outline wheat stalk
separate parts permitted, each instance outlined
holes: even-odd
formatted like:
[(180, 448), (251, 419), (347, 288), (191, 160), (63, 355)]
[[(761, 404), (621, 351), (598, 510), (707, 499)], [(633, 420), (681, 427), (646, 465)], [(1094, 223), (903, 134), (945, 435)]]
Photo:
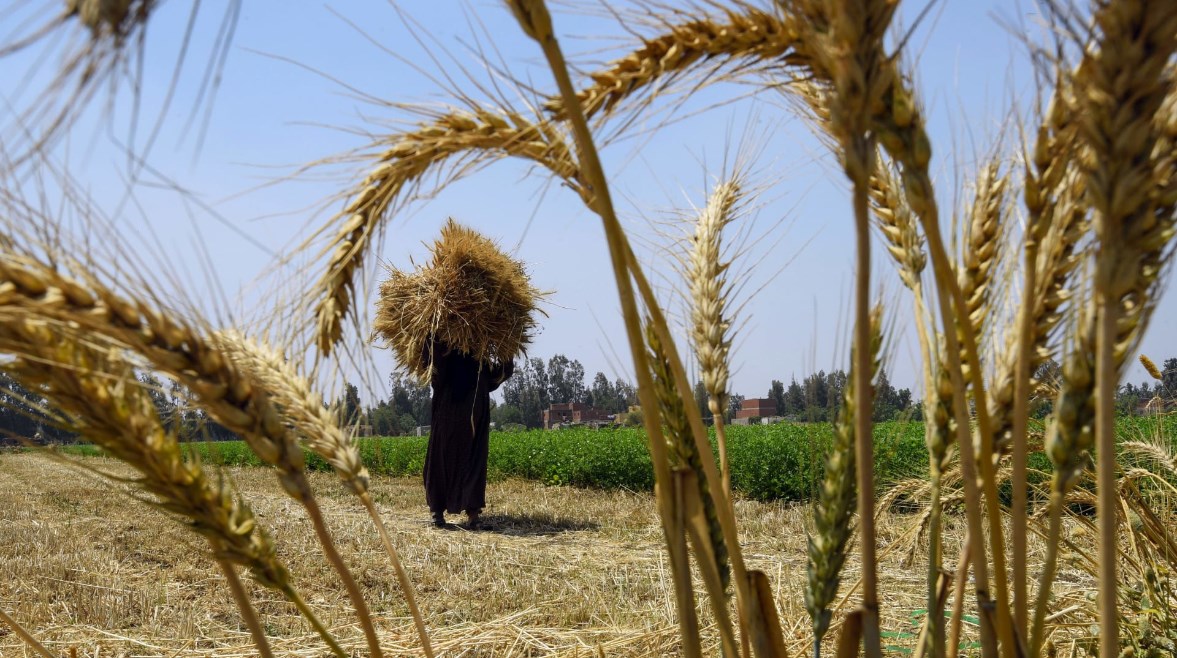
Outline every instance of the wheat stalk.
[[(891, 84), (882, 95), (881, 102), (869, 107), (872, 112), (872, 124), (880, 143), (902, 167), (905, 199), (925, 229), (938, 285), (939, 305), (945, 326), (954, 327), (954, 307), (962, 317), (966, 305), (945, 251), (938, 224), (938, 215), (928, 166), (931, 156), (931, 147), (913, 96), (896, 71), (890, 76)], [(983, 506), (994, 532), (992, 536), (997, 588), (997, 625), (1007, 650), (1013, 651), (1014, 638), (1009, 617), (1009, 600), (1004, 564), (1004, 549), (996, 487), (992, 484), (993, 466), (988, 456), (993, 453), (993, 439), (986, 404), (976, 404), (979, 442), (986, 457), (980, 464), (985, 497), (975, 488), (975, 478), (966, 478), (969, 502), (970, 538), (974, 545), (974, 555), (984, 556), (985, 535), (982, 530), (980, 514)], [(673, 68), (646, 66), (633, 80), (636, 84), (616, 84), (621, 78), (610, 78), (610, 84), (593, 85), (597, 95), (585, 95), (588, 99), (610, 93), (610, 103), (594, 103), (595, 107), (615, 107), (625, 96), (650, 86), (658, 76), (674, 74), (685, 68), (685, 64)], [(818, 80), (830, 81), (832, 70), (823, 63), (821, 54), (803, 48), (784, 59), (788, 63), (807, 66)], [(963, 394), (965, 380), (958, 363), (950, 359), (953, 390), (963, 392), (955, 396), (954, 413), (960, 419), (968, 418), (968, 406)], [(987, 559), (977, 558), (977, 592), (982, 609), (990, 610)], [(693, 34), (700, 31), (694, 20), (681, 23), (668, 20), (667, 43), (676, 43), (675, 30), (681, 27), (684, 33)], [(977, 341), (970, 327), (964, 327), (962, 344), (965, 350), (976, 355)], [(800, 38), (794, 17), (787, 17), (776, 22), (787, 27), (789, 39)], [(980, 370), (972, 369), (969, 383), (976, 392), (985, 390)], [(982, 624), (987, 656), (992, 647), (989, 616), (983, 616)], [(629, 68), (650, 58), (640, 51), (632, 57), (621, 60)], [(955, 332), (947, 331), (950, 353), (959, 353), (961, 348)], [(968, 424), (962, 420), (956, 427), (960, 442), (968, 441)], [(896, 64), (889, 59), (883, 66), (894, 69)], [(965, 459), (973, 459), (971, 446)], [(571, 97), (562, 92), (565, 103)], [(619, 73), (623, 67), (610, 69)]]
[(428, 173), (452, 158), (466, 156), (478, 162), (497, 155), (519, 157), (539, 164), (567, 183), (591, 206), (592, 195), (582, 181), (575, 161), (559, 129), (550, 122), (531, 122), (517, 112), (477, 108), (471, 111), (456, 111), (438, 116), (416, 130), (391, 136), (382, 142), (388, 146), (376, 158), (376, 163), (350, 200), (341, 216), (333, 219), (326, 231), (344, 218), (323, 254), (329, 258), (326, 270), (314, 286), (317, 346), (325, 357), (342, 339), (344, 318), (354, 311), (352, 303), (357, 273), (377, 241), (387, 214), (410, 188)]
[[(954, 392), (953, 412), (957, 420), (957, 443), (960, 447), (962, 467), (967, 471), (964, 481), (978, 604), (982, 610), (996, 609), (996, 619), (981, 615), (982, 644), (987, 657), (995, 654), (992, 622), (1008, 656), (1015, 652), (1006, 573), (1004, 541), (993, 466), (990, 456), (993, 452), (991, 426), (985, 403), (974, 404), (981, 459), (977, 461), (969, 431), (965, 370), (957, 359), (945, 359)], [(905, 199), (922, 225), (931, 256), (937, 286), (938, 304), (942, 318), (947, 354), (979, 354), (976, 336), (966, 317), (967, 305), (946, 253), (939, 225), (938, 212), (928, 166), (931, 158), (931, 147), (913, 95), (897, 72), (871, 125), (878, 131), (880, 145), (901, 165)], [(990, 529), (996, 602), (989, 599), (989, 579), (981, 514), (983, 509), (987, 515)], [(980, 368), (968, 369), (968, 384), (978, 397), (985, 389)], [(975, 464), (980, 466), (980, 478), (971, 473)]]
[(303, 456), (294, 433), (286, 427), (268, 393), (253, 379), (245, 375), (220, 353), (216, 345), (187, 323), (141, 300), (125, 300), (95, 280), (79, 283), (31, 258), (12, 253), (0, 263), (0, 309), (15, 308), (33, 315), (71, 323), (120, 343), (144, 357), (154, 367), (171, 376), (197, 395), (208, 412), (221, 424), (238, 434), (263, 461), (276, 468), (284, 491), (305, 507), (326, 557), (341, 578), (361, 622), (372, 656), (382, 656), (367, 606), (352, 575), (336, 549), (306, 477)]
[[(717, 503), (710, 489), (687, 418), (683, 398), (678, 395), (667, 354), (651, 322), (647, 319), (645, 332), (655, 391), (661, 418), (666, 427), (667, 446), (674, 472), (689, 471), (690, 477), (685, 479), (695, 481), (694, 491), (688, 494), (684, 491), (683, 506), (688, 510), (695, 506), (685, 501), (696, 498), (706, 531), (695, 542), (697, 556), (719, 625), (725, 653), (735, 656), (737, 651), (727, 605), (727, 593), (731, 583), (731, 576), (728, 552), (716, 508)], [(693, 515), (688, 513), (685, 518), (689, 521)]]
[[(928, 600), (927, 604), (929, 625), (926, 642), (935, 656), (944, 656), (944, 624), (940, 609), (940, 575), (942, 559), (941, 516), (942, 505), (941, 496), (943, 471), (947, 468), (951, 439), (952, 389), (945, 366), (935, 367), (941, 361), (931, 342), (928, 325), (932, 323), (923, 299), (922, 273), (926, 266), (926, 256), (916, 220), (902, 193), (902, 185), (884, 159), (879, 157), (870, 180), (870, 204), (888, 251), (897, 266), (901, 281), (913, 293), (917, 331), (924, 360), (926, 439), (929, 451), (931, 499), (926, 519), (929, 527)], [(807, 79), (797, 78), (789, 88), (805, 103), (817, 125), (819, 139), (831, 134), (830, 91)]]
[[(510, 0), (509, 4), (527, 33), (533, 35), (541, 46), (556, 80), (577, 144), (579, 162), (585, 178), (595, 192), (592, 208), (603, 220), (638, 382), (638, 392), (643, 408), (653, 410), (657, 404), (652, 395), (652, 379), (643, 345), (641, 319), (637, 312), (634, 290), (635, 284), (667, 354), (679, 395), (686, 399), (691, 398), (691, 388), (657, 299), (639, 264), (617, 219), (607, 183), (585, 114), (572, 84), (562, 52), (551, 28), (551, 19), (543, 0)], [(758, 605), (763, 574), (745, 571), (734, 517), (730, 504), (717, 506), (717, 512), (731, 559), (734, 582), (746, 654), (748, 641), (771, 652), (783, 642), (774, 610)], [(721, 482), (698, 410), (688, 406), (686, 412), (707, 481)], [(668, 484), (670, 479), (659, 419), (653, 413), (646, 413), (645, 422), (657, 482)], [(664, 528), (671, 529), (674, 519), (674, 504), (663, 492), (658, 500)], [(687, 652), (697, 652), (697, 638), (685, 638)], [(689, 583), (689, 574), (675, 574), (676, 587)]]
[[(1174, 165), (1171, 145), (1177, 132), (1173, 127), (1173, 93), (1169, 92), (1151, 122), (1156, 143), (1150, 153), (1155, 159), (1148, 168), (1150, 189), (1145, 195), (1149, 205), (1141, 222), (1150, 230), (1143, 239), (1125, 240), (1121, 248), (1138, 248), (1142, 243), (1151, 247), (1136, 254), (1137, 269), (1133, 274), (1129, 291), (1109, 306), (1118, 319), (1108, 338), (1109, 375), (1117, 384), (1127, 358), (1147, 324), (1159, 286), (1161, 269), (1166, 257), (1166, 246), (1174, 236)], [(1065, 361), (1056, 409), (1056, 421), (1047, 437), (1046, 451), (1056, 469), (1051, 481), (1050, 515), (1048, 541), (1058, 537), (1061, 530), (1061, 516), (1068, 492), (1090, 457), (1090, 452), (1096, 443), (1097, 347), (1100, 322), (1093, 307), (1080, 309), (1072, 347)], [(1057, 558), (1051, 549), (1043, 569), (1032, 634), (1032, 647), (1040, 647), (1043, 640), (1043, 622)], [(1090, 142), (1082, 159), (1088, 166), (1103, 159)], [(1089, 190), (1094, 177), (1089, 174), (1085, 190)], [(1097, 213), (1106, 211), (1093, 202)]]
[(1173, 82), (1165, 71), (1177, 46), (1177, 5), (1155, 0), (1129, 0), (1098, 4), (1093, 18), (1098, 35), (1074, 74), (1080, 112), (1077, 118), (1079, 133), (1094, 157), (1081, 162), (1088, 181), (1087, 192), (1095, 212), (1094, 228), (1098, 243), (1094, 280), (1096, 312), (1095, 369), (1095, 440), (1097, 445), (1100, 534), (1100, 653), (1109, 657), (1118, 651), (1116, 548), (1114, 398), (1123, 361), (1119, 339), (1124, 331), (1123, 319), (1140, 331), (1147, 319), (1147, 311), (1123, 313), (1125, 301), (1134, 309), (1146, 307), (1147, 295), (1161, 265), (1165, 246), (1173, 235), (1173, 202), (1155, 198), (1157, 166), (1172, 165), (1173, 152), (1155, 153), (1160, 137), (1155, 122)]
[[(922, 238), (915, 226), (916, 218), (926, 226), (937, 219), (935, 202), (926, 170), (930, 152), (917, 107), (895, 73), (890, 79), (896, 81), (883, 97), (886, 112), (872, 118), (884, 124), (878, 135), (902, 168), (903, 175), (899, 182), (880, 159), (871, 179), (871, 204), (888, 244), (888, 251), (899, 267), (901, 279), (915, 294), (917, 326), (925, 359), (925, 390), (929, 391), (929, 421), (935, 421), (939, 390), (947, 390), (950, 402), (954, 401), (953, 391), (960, 390), (965, 371), (957, 360), (942, 360), (933, 348), (928, 329), (919, 276), (926, 264)], [(830, 89), (816, 81), (799, 77), (789, 86), (810, 109), (818, 127), (829, 136), (833, 133)], [(935, 226), (929, 229), (942, 315), (945, 326), (953, 327), (953, 316), (948, 308), (951, 287), (960, 292), (944, 254), (939, 228)], [(929, 427), (931, 474), (935, 481), (949, 444), (942, 440), (942, 430), (949, 426), (945, 423), (937, 427)], [(965, 484), (970, 502), (968, 506), (970, 523), (978, 526), (977, 532), (970, 534), (977, 546), (973, 549), (983, 553), (983, 539), (980, 529), (980, 494), (971, 477)], [(964, 333), (952, 332), (947, 349), (969, 351), (966, 339), (975, 335), (970, 322)], [(812, 71), (820, 80), (829, 80), (831, 74), (829, 57), (812, 56)], [(939, 566), (932, 551), (929, 567), (929, 602), (938, 588)], [(978, 570), (978, 596), (987, 599), (987, 568), (982, 564)], [(810, 21), (820, 26), (829, 22), (819, 7), (809, 9)], [(962, 395), (950, 412), (958, 418), (968, 418), (966, 403)], [(967, 421), (955, 423), (958, 441), (969, 441)], [(947, 387), (935, 386), (939, 373), (947, 373), (955, 377)], [(939, 536), (938, 513), (932, 534), (932, 549), (937, 547)], [(929, 642), (938, 643), (943, 636), (940, 628), (932, 628)], [(979, 391), (980, 370), (972, 374), (972, 384)], [(991, 619), (982, 618), (983, 636)], [(985, 641), (987, 652), (993, 650), (991, 642)], [(991, 504), (988, 508), (991, 514), (998, 510)], [(938, 370), (929, 364), (939, 364)]]
[[(808, 586), (805, 591), (805, 603), (813, 624), (815, 658), (820, 658), (821, 641), (828, 630), (832, 614), (830, 607), (834, 600), (841, 580), (840, 575), (846, 556), (846, 548), (853, 533), (851, 518), (856, 505), (856, 493), (855, 434), (857, 427), (855, 420), (856, 378), (850, 377), (843, 393), (844, 400), (834, 427), (834, 441), (825, 460), (824, 475), (814, 506), (814, 532), (808, 538)], [(871, 312), (870, 381), (874, 381), (880, 365), (879, 355), (882, 343), (882, 306), (876, 306)], [(852, 353), (852, 368), (858, 364)], [(871, 491), (862, 495), (872, 495)]]
[(214, 340), (226, 356), (263, 385), (310, 450), (329, 463), (344, 483), (363, 503), (379, 533), (407, 602), (426, 656), (432, 657), (433, 651), (416, 599), (415, 591), (368, 490), (369, 475), (354, 441), (344, 435), (337, 412), (327, 408), (306, 378), (278, 351), (250, 340), (237, 331), (216, 333)]
[[(690, 630), (687, 615), (694, 615), (689, 566), (680, 537), (683, 520), (681, 505), (675, 505), (672, 476), (652, 381), (652, 376), (644, 343), (629, 262), (631, 256), (625, 234), (615, 212), (608, 184), (582, 107), (573, 87), (563, 54), (552, 28), (550, 13), (542, 0), (508, 0), (509, 5), (522, 29), (540, 45), (565, 103), (577, 149), (576, 160), (588, 185), (594, 192), (591, 207), (601, 218), (604, 226), (628, 341), (637, 379), (639, 402), (644, 410), (644, 421), (655, 474), (658, 508), (669, 550), (683, 642), (683, 654), (689, 658), (702, 656), (698, 635)], [(738, 597), (743, 601), (746, 597), (737, 545), (732, 547)], [(654, 323), (660, 321), (656, 306), (652, 311)], [(725, 524), (725, 540), (731, 536)]]
[[(969, 322), (958, 323), (955, 318), (964, 316), (965, 302), (944, 249), (938, 222), (938, 213), (928, 169), (931, 149), (917, 105), (903, 78), (896, 71), (887, 76), (891, 84), (873, 110), (872, 124), (880, 143), (902, 168), (903, 200), (923, 226), (931, 252), (942, 319), (946, 327), (957, 327), (958, 331), (946, 330), (948, 353), (978, 354), (976, 337)], [(1014, 637), (1009, 617), (1004, 570), (1004, 547), (1000, 529), (1000, 515), (991, 464), (981, 462), (981, 479), (986, 496), (983, 500), (971, 474), (965, 478), (967, 510), (975, 554), (985, 555), (980, 513), (984, 502), (993, 532), (994, 556), (997, 585), (997, 629), (1007, 651), (1013, 652)], [(961, 393), (954, 395), (954, 414), (957, 418), (957, 438), (962, 447), (962, 461), (971, 461), (973, 449), (968, 434), (968, 410), (964, 395), (965, 372), (958, 361), (950, 358), (947, 362), (952, 382), (952, 390)], [(983, 559), (977, 563), (977, 595), (982, 609), (989, 609), (988, 570)], [(978, 406), (977, 423), (982, 452), (992, 452), (988, 415), (983, 406)], [(982, 643), (987, 656), (994, 650), (989, 616), (982, 615)], [(813, 57), (810, 70), (820, 79), (829, 80), (833, 74), (820, 57)], [(984, 390), (980, 369), (974, 369), (967, 374), (974, 391)]]
[(1082, 232), (1081, 219), (1086, 213), (1074, 200), (1083, 193), (1074, 191), (1073, 130), (1064, 95), (1068, 87), (1056, 85), (1050, 106), (1038, 131), (1031, 161), (1026, 163), (1023, 192), (1028, 214), (1024, 241), (1023, 294), (1014, 335), (1006, 340), (1015, 347), (999, 362), (990, 391), (989, 402), (994, 425), (995, 461), (1007, 446), (1012, 447), (1011, 549), (1013, 553), (1013, 597), (1015, 626), (1025, 635), (1030, 633), (1026, 567), (1028, 486), (1027, 481), (1027, 422), (1032, 373), (1046, 360), (1048, 338), (1061, 317), (1058, 309), (1065, 297), (1068, 279), (1077, 262), (1074, 246)]
[(930, 383), (925, 389), (928, 393), (929, 400), (925, 404), (925, 440), (929, 453), (929, 482), (931, 497), (929, 505), (929, 519), (928, 614), (929, 626), (928, 643), (935, 657), (944, 656), (944, 622), (939, 603), (938, 586), (943, 558), (943, 542), (941, 524), (941, 515), (946, 502), (942, 500), (945, 473), (948, 469), (955, 422), (952, 409), (953, 389), (948, 370), (938, 359), (927, 363), (939, 363), (930, 377)]
[(873, 116), (895, 74), (883, 49), (883, 38), (895, 11), (895, 3), (872, 0), (844, 0), (828, 5), (814, 1), (797, 3), (802, 20), (801, 49), (811, 60), (813, 69), (827, 71), (832, 93), (829, 97), (829, 127), (838, 144), (841, 164), (853, 187), (853, 206), (856, 230), (856, 279), (854, 353), (856, 362), (853, 366), (857, 488), (862, 494), (857, 498), (861, 538), (863, 642), (867, 658), (881, 657), (874, 519), (874, 492), (871, 376), (870, 275), (870, 179), (876, 170), (877, 157), (876, 134), (871, 128)]
[(231, 567), (235, 564), (247, 568), (258, 583), (279, 592), (296, 605), (332, 650), (342, 658), (345, 654), (290, 583), (288, 572), (278, 559), (268, 534), (258, 525), (248, 505), (235, 494), (226, 479), (213, 484), (197, 463), (185, 460), (175, 433), (164, 429), (149, 394), (134, 380), (134, 371), (117, 346), (92, 346), (55, 323), (17, 314), (0, 324), (0, 345), (18, 357), (5, 367), (25, 384), (39, 387), (58, 410), (67, 414), (61, 421), (68, 429), (86, 437), (138, 471), (137, 485), (153, 495), (158, 506), (189, 521), (189, 526), (209, 542), (215, 560), (220, 564), (257, 648), (263, 656), (272, 656), (265, 634)]

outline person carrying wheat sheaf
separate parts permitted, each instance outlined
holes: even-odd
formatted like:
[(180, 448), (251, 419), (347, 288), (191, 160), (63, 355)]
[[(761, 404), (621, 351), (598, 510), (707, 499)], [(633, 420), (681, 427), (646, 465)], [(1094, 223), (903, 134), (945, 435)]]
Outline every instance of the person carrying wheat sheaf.
[(408, 273), (389, 267), (389, 278), (381, 284), (374, 329), (394, 351), (403, 368), (432, 386), (431, 426), (424, 468), (425, 497), (435, 526), (448, 529), (444, 514), (465, 512), (469, 529), (486, 529), (480, 516), (487, 503), (485, 499), (490, 426), (490, 394), (514, 373), (514, 361), (532, 337), (536, 324), (533, 317), (542, 294), (533, 288), (522, 264), (503, 253), (493, 241), (450, 220), (432, 246), (432, 261)]
[(490, 423), (490, 393), (497, 389), (514, 371), (514, 361), (497, 364), (480, 361), (458, 350), (435, 344), (433, 351), (431, 426), (424, 468), (426, 499), (435, 527), (446, 527), (445, 514), (465, 512), (469, 529), (485, 529), (480, 518), (485, 502)]

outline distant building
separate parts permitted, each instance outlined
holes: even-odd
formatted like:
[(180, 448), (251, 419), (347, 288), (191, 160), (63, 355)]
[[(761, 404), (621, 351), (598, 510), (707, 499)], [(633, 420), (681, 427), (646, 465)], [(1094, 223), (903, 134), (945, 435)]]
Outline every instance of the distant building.
[(1147, 401), (1140, 402), (1137, 406), (1137, 415), (1144, 415), (1160, 413), (1172, 409), (1177, 409), (1177, 399), (1167, 400), (1159, 396), (1155, 396)]
[(609, 423), (612, 419), (611, 415), (586, 404), (568, 402), (570, 403), (561, 403), (551, 404), (549, 409), (543, 411), (543, 428), (552, 429), (563, 425), (576, 424), (599, 425)]
[[(772, 417), (777, 415), (776, 401), (771, 398), (762, 398), (760, 399), (745, 399), (741, 404), (740, 408), (736, 413), (734, 417), (735, 420)], [(747, 424), (748, 420), (738, 424)]]

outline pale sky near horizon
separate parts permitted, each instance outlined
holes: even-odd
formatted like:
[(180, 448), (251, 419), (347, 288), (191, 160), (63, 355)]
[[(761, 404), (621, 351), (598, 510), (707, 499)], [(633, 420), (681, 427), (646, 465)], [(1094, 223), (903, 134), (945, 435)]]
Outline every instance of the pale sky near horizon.
[[(358, 181), (357, 168), (309, 172), (289, 181), (263, 186), (303, 164), (367, 145), (368, 138), (351, 129), (385, 135), (406, 113), (359, 97), (344, 85), (389, 103), (442, 103), (450, 97), (432, 54), (462, 83), (462, 67), (479, 82), (491, 80), (474, 48), (494, 48), (515, 77), (546, 93), (555, 87), (537, 46), (522, 35), (509, 12), (499, 2), (340, 2), (329, 4), (244, 0), (204, 142), (195, 148), (203, 113), (189, 116), (226, 2), (203, 2), (190, 55), (148, 162), (216, 210), (217, 218), (176, 192), (145, 182), (113, 221), (132, 243), (144, 243), (160, 279), (174, 275), (193, 299), (231, 298), (342, 204), (322, 202)], [(854, 252), (848, 186), (837, 164), (776, 93), (749, 98), (750, 86), (729, 84), (709, 88), (672, 112), (643, 114), (628, 131), (635, 136), (606, 145), (602, 153), (614, 194), (642, 258), (655, 264), (667, 214), (701, 205), (712, 183), (736, 157), (751, 155), (749, 184), (761, 191), (742, 230), (756, 239), (734, 268), (749, 272), (733, 360), (733, 392), (753, 398), (765, 395), (771, 381), (846, 366)], [(379, 261), (402, 267), (425, 258), (425, 244), (451, 216), (499, 240), (529, 265), (536, 285), (554, 292), (531, 353), (546, 359), (557, 352), (582, 361), (589, 384), (596, 371), (633, 380), (601, 223), (574, 194), (518, 161), (503, 160), (464, 178), (431, 199), (417, 201), (391, 220)], [(967, 200), (968, 181), (995, 143), (1015, 99), (1023, 116), (1032, 107), (1034, 84), (1026, 47), (1008, 25), (1038, 25), (1034, 2), (946, 0), (936, 4), (908, 40), (908, 53), (929, 121), (939, 199), (945, 221)], [(119, 209), (127, 176), (126, 140), (130, 105), (123, 91), (108, 123), (99, 120), (105, 92), (52, 153), (106, 215)], [(876, 235), (872, 273), (894, 325), (887, 369), (893, 382), (920, 397), (911, 301)], [(149, 29), (138, 145), (159, 115), (191, 3), (164, 2)], [(572, 61), (589, 71), (636, 42), (606, 15), (577, 13), (561, 2), (555, 9), (555, 26)], [(0, 139), (11, 138), (15, 115), (57, 63), (55, 52), (38, 47), (0, 60)], [(1177, 323), (1177, 303), (1170, 297), (1160, 304), (1142, 349), (1156, 361), (1177, 355), (1170, 327)], [(253, 293), (237, 315), (254, 317), (274, 299)], [(926, 4), (903, 2), (899, 24), (910, 27)], [(388, 352), (375, 356), (383, 381), (394, 365)], [(1135, 362), (1126, 379), (1136, 384), (1148, 377)], [(21, 82), (36, 63), (44, 64), (27, 85)], [(514, 103), (521, 99), (506, 86), (501, 93)], [(1018, 134), (1007, 131), (1005, 153)], [(282, 273), (281, 282), (297, 281), (293, 273)], [(374, 299), (362, 300), (370, 318)], [(204, 258), (216, 281), (206, 279)], [(383, 388), (363, 393), (383, 398)]]

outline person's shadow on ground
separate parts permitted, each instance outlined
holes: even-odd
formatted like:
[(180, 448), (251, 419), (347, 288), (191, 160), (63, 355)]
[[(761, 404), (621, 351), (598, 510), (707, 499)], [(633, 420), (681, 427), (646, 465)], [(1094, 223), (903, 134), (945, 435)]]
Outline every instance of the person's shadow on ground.
[(481, 519), (481, 532), (489, 532), (509, 536), (550, 536), (572, 531), (595, 530), (599, 528), (599, 524), (594, 522), (563, 518), (557, 518), (547, 514), (525, 515), (499, 514), (484, 514)]

